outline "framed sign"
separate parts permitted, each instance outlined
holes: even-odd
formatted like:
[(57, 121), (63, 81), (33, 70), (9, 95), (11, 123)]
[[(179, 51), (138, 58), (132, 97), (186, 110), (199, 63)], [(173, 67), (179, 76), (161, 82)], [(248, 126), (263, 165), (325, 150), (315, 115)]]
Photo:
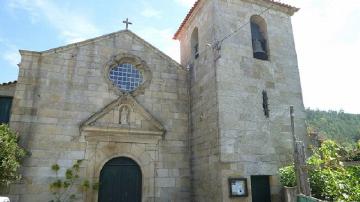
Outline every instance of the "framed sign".
[(245, 178), (230, 178), (228, 179), (229, 183), (229, 187), (230, 197), (244, 197), (248, 196), (247, 183), (247, 179)]

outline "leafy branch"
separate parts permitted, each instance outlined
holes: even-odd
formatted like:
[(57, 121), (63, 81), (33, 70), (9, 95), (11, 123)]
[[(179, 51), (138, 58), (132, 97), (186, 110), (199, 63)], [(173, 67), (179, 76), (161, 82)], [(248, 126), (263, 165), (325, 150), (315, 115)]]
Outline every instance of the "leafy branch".
[(0, 187), (5, 186), (12, 182), (20, 179), (20, 175), (17, 171), (20, 166), (20, 162), (22, 158), (24, 158), (27, 154), (25, 150), (19, 145), (19, 139), (18, 135), (14, 132), (5, 124), (0, 124)]
[(54, 199), (49, 202), (58, 202), (67, 201), (71, 202), (77, 200), (76, 193), (74, 193), (74, 187), (75, 187), (80, 191), (83, 193), (86, 192), (92, 186), (93, 190), (97, 190), (98, 188), (98, 183), (95, 183), (91, 184), (89, 180), (85, 179), (81, 179), (79, 175), (80, 170), (80, 166), (83, 160), (77, 160), (72, 166), (72, 167), (67, 169), (65, 172), (65, 176), (61, 178), (59, 175), (60, 166), (57, 164), (52, 165), (51, 169), (55, 172), (56, 176), (56, 179), (49, 186), (51, 192), (54, 198)]

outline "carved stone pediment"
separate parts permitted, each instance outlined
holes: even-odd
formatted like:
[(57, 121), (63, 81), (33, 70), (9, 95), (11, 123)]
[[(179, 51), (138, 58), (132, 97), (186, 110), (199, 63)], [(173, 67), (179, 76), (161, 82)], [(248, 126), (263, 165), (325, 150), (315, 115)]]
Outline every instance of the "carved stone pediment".
[(118, 137), (124, 137), (136, 139), (148, 138), (153, 139), (157, 137), (162, 137), (165, 133), (165, 129), (161, 123), (146, 110), (130, 95), (123, 95), (108, 105), (98, 112), (94, 114), (81, 124), (80, 131), (86, 133), (85, 137), (86, 139), (90, 138), (94, 139), (95, 137), (100, 140), (104, 138), (119, 139)]

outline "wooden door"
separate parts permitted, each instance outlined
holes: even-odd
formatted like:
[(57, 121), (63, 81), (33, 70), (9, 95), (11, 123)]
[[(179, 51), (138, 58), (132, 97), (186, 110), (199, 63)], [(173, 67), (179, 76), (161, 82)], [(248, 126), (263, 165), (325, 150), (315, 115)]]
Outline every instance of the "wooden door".
[(271, 202), (270, 184), (269, 180), (269, 176), (251, 176), (251, 186), (252, 198), (252, 202)]
[(128, 158), (122, 157), (118, 157), (120, 158), (115, 158), (106, 163), (101, 171), (100, 176), (99, 198), (98, 202), (141, 202), (142, 180), (142, 176), (140, 168), (136, 162)]

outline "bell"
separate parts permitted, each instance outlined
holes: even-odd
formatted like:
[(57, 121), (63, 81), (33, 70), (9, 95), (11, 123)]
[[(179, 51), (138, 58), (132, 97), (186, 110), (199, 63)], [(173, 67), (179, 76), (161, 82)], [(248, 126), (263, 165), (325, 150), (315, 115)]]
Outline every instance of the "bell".
[(253, 42), (253, 50), (254, 58), (265, 60), (267, 60), (267, 54), (262, 45), (261, 41), (258, 39), (254, 39)]
[(263, 48), (261, 43), (259, 39), (254, 39), (253, 42), (253, 52), (256, 53), (265, 53), (265, 50)]

